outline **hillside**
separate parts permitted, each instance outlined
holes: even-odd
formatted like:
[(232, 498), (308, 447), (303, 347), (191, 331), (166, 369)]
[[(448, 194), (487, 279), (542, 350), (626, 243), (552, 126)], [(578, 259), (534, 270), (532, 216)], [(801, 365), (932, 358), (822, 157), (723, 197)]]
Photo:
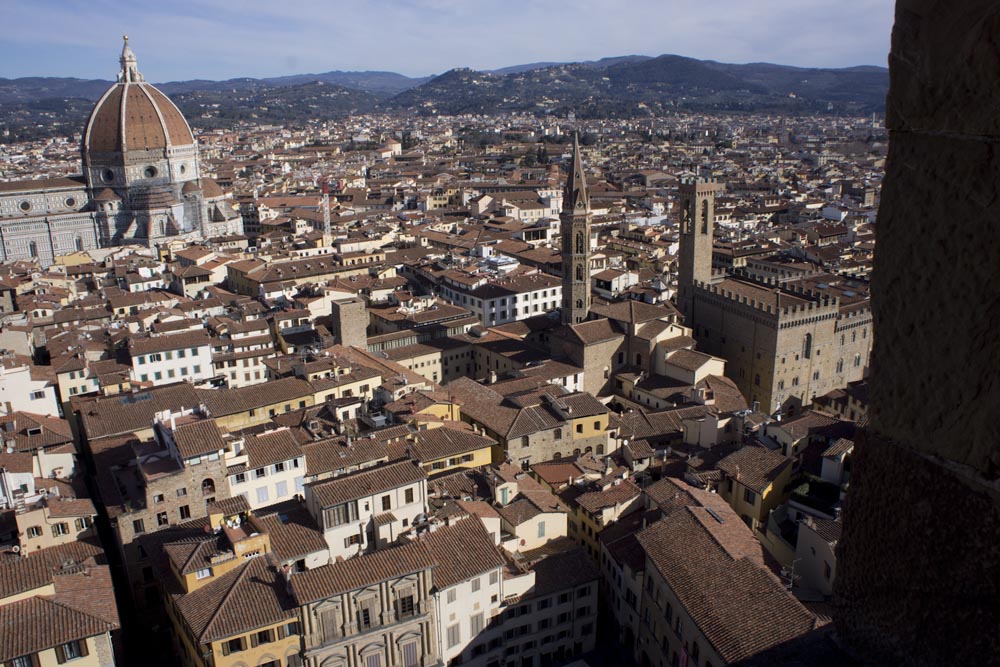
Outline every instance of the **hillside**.
[(768, 64), (736, 65), (704, 61), (673, 55), (665, 55), (654, 58), (605, 59), (612, 62), (602, 67), (600, 63), (560, 64), (513, 71), (478, 72), (467, 69), (455, 69), (398, 95), (387, 102), (388, 107), (438, 113), (486, 113), (497, 110), (560, 113), (572, 110), (585, 117), (650, 115), (675, 110), (708, 111), (760, 111), (806, 113), (832, 110), (843, 113), (867, 113), (883, 109), (888, 83), (888, 70), (871, 67), (839, 69), (808, 69)]
[[(866, 114), (883, 110), (889, 75), (885, 68), (810, 69), (763, 63), (729, 64), (665, 54), (654, 58), (632, 55), (579, 63), (530, 63), (484, 73), (461, 67), (432, 78), (413, 78), (390, 72), (329, 72), (257, 79), (240, 78), (223, 81), (193, 80), (155, 84), (176, 102), (194, 126), (227, 126), (239, 120), (292, 122), (379, 110), (448, 114), (517, 111), (544, 114), (574, 113), (584, 118), (649, 116), (681, 111), (760, 112), (800, 114), (829, 112)], [(94, 101), (111, 85), (111, 81), (33, 77), (0, 80), (0, 126), (10, 131), (4, 142), (79, 132)]]

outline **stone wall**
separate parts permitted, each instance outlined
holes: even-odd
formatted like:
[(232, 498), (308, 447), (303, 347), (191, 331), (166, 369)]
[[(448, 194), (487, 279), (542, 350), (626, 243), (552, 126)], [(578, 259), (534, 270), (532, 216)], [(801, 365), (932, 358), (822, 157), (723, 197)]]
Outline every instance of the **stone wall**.
[(1000, 67), (1000, 8), (994, 0), (941, 1), (897, 0), (893, 33), (887, 120), (891, 141), (876, 231), (878, 236), (872, 290), (875, 334), (869, 430), (857, 443), (842, 539), (838, 547), (837, 628), (848, 647), (867, 662), (911, 665), (984, 664), (1000, 656), (1000, 483), (1000, 430), (996, 417), (1000, 403), (1000, 281), (996, 280), (1000, 256)]

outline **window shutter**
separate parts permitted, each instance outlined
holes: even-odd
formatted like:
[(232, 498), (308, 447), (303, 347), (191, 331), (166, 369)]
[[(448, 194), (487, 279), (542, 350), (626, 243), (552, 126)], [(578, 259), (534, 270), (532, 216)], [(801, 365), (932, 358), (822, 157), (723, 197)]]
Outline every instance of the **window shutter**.
[(66, 658), (64, 648), (61, 644), (55, 648), (55, 652), (57, 661), (60, 665), (66, 662)]
[(256, 633), (250, 635), (250, 643), (251, 647), (255, 647), (258, 646), (258, 637)]
[(230, 653), (230, 647), (228, 639), (227, 641), (222, 642), (222, 654), (227, 657)]
[(82, 639), (78, 641), (79, 649), (81, 657), (85, 657), (85, 656), (89, 655), (89, 652), (86, 639)]
[(286, 625), (282, 625), (277, 628), (277, 639), (279, 640), (283, 639), (286, 635)]
[(245, 636), (240, 638), (240, 642), (241, 650), (246, 650), (247, 648), (247, 640)]

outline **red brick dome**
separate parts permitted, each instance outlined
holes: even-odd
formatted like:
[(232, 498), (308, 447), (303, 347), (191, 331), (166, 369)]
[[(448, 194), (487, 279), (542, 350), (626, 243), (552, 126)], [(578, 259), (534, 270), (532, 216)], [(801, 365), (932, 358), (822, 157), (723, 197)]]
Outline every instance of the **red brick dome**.
[(161, 91), (144, 81), (137, 69), (135, 57), (126, 40), (121, 60), (122, 68), (117, 83), (110, 87), (98, 102), (89, 117), (84, 134), (83, 148), (86, 153), (111, 153), (135, 150), (165, 150), (172, 147), (194, 145), (194, 139), (189, 126), (180, 111)]

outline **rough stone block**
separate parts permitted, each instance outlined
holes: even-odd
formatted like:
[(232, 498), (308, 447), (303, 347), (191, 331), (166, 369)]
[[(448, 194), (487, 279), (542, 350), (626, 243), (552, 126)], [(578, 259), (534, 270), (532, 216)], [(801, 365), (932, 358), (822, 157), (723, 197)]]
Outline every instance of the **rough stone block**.
[(893, 133), (877, 226), (877, 242), (872, 294), (875, 333), (871, 387), (871, 429), (907, 446), (973, 467), (991, 479), (1000, 471), (1000, 333), (1000, 143), (907, 133)]
[(899, 0), (896, 5), (890, 60), (890, 88), (887, 106), (887, 127), (892, 130), (915, 131), (935, 131), (1000, 136), (1000, 88), (995, 83), (1000, 80), (1000, 6), (993, 0)]
[(885, 439), (862, 433), (857, 442), (851, 483), (844, 514), (844, 531), (837, 550), (836, 625), (840, 635), (865, 664), (903, 664), (911, 666), (951, 664), (997, 664), (1000, 654), (1000, 552), (1000, 511), (988, 495), (971, 490), (969, 484), (930, 460)]

